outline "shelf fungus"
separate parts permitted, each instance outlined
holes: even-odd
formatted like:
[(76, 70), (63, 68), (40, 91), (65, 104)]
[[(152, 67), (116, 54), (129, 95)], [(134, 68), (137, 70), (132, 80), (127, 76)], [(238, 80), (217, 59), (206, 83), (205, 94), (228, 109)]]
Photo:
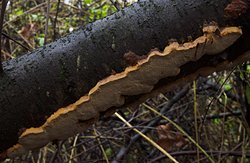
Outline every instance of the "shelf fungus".
[(42, 126), (35, 128), (29, 128), (22, 132), (16, 145), (7, 150), (7, 157), (15, 157), (29, 150), (39, 148), (54, 140), (65, 139), (78, 133), (83, 131), (96, 121), (98, 120), (100, 113), (108, 110), (109, 108), (122, 106), (125, 101), (125, 96), (137, 95), (151, 92), (158, 81), (164, 78), (178, 75), (180, 72), (180, 67), (185, 64), (191, 61), (196, 61), (204, 55), (212, 55), (220, 53), (230, 46), (243, 34), (239, 27), (231, 27), (219, 28), (215, 25), (211, 25), (203, 28), (203, 35), (192, 41), (181, 44), (174, 42), (165, 47), (164, 51), (153, 50), (145, 57), (143, 57), (129, 66), (121, 73), (115, 73), (97, 83), (96, 86), (91, 89), (88, 94), (82, 97), (74, 103), (66, 107), (60, 109), (50, 116)]

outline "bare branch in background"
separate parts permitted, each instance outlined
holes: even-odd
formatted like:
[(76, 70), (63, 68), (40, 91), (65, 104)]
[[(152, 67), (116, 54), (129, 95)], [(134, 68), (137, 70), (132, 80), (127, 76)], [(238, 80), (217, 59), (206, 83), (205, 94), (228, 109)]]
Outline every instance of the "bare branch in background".
[(119, 6), (118, 8), (117, 2), (115, 2), (112, 0), (109, 1), (114, 5), (114, 7), (118, 10), (116, 11), (120, 11)]
[(2, 54), (1, 49), (2, 51), (2, 35), (3, 27), (4, 15), (8, 1), (9, 0), (2, 0), (1, 14), (0, 19), (0, 73), (4, 72), (3, 71), (2, 60)]
[(45, 27), (44, 40), (44, 45), (46, 45), (48, 36), (48, 25), (49, 21), (50, 7), (50, 0), (48, 0), (47, 3), (46, 19)]
[(57, 36), (56, 27), (57, 19), (60, 7), (60, 2), (62, 1), (58, 0), (57, 4), (56, 15), (54, 21), (54, 28), (53, 26), (54, 32), (53, 39), (54, 41), (57, 37), (56, 34)]
[(28, 51), (31, 51), (31, 49), (21, 43), (16, 40), (12, 38), (8, 35), (6, 33), (2, 32), (2, 36), (3, 36), (12, 41), (23, 48)]

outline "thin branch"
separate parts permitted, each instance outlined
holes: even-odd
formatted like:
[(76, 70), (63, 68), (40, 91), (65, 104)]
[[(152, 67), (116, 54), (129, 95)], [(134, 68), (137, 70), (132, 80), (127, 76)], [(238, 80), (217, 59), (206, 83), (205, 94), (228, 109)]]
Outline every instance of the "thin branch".
[[(215, 101), (216, 97), (215, 98), (216, 95), (212, 98), (212, 99), (210, 103), (208, 105), (205, 111), (204, 117), (201, 124), (200, 129), (200, 131), (203, 126), (205, 122), (206, 118), (207, 115), (210, 108), (214, 101)], [(235, 66), (233, 69), (229, 74), (221, 85), (221, 86), (217, 92), (216, 94), (217, 94), (221, 92), (223, 89), (223, 87), (230, 77), (236, 68)]]
[[(204, 90), (208, 90), (209, 92), (209, 88), (210, 89), (217, 92), (220, 91), (221, 87), (221, 85), (207, 81), (208, 82), (204, 83), (204, 86), (203, 86), (197, 90), (199, 91)], [(230, 99), (235, 101), (239, 101), (239, 97), (240, 98), (238, 94), (235, 94), (230, 91), (232, 90), (227, 90), (223, 89), (223, 93), (227, 93), (226, 94)]]
[(35, 6), (29, 10), (24, 12), (23, 14), (15, 16), (14, 18), (8, 21), (3, 24), (4, 27), (10, 23), (19, 19), (24, 16), (28, 14), (30, 14), (38, 10), (43, 7), (48, 3), (44, 2), (40, 4), (36, 6)]
[(45, 46), (47, 42), (48, 32), (48, 25), (49, 21), (50, 7), (50, 0), (47, 0), (47, 6), (46, 17), (45, 30), (44, 35), (45, 33), (44, 40), (44, 44)]
[(112, 0), (109, 1), (113, 4), (112, 5), (118, 10), (116, 11), (120, 11), (119, 6), (118, 8), (117, 3)]
[[(168, 110), (177, 102), (186, 95), (189, 90), (189, 85), (187, 85), (170, 100), (169, 101), (161, 110), (160, 113), (164, 113)], [(131, 137), (130, 141), (127, 146), (124, 146), (120, 149), (115, 158), (116, 159), (112, 161), (112, 163), (116, 163), (120, 161), (129, 151), (130, 147), (141, 137), (139, 136), (141, 135), (137, 134), (132, 137)], [(144, 134), (150, 131), (150, 127), (155, 126), (161, 119), (161, 117), (157, 117), (157, 118), (151, 121), (141, 132)]]
[(60, 6), (60, 2), (62, 1), (58, 0), (57, 4), (57, 8), (55, 17), (54, 22), (54, 28), (53, 26), (54, 31), (53, 40), (57, 39), (56, 38), (56, 32), (57, 34), (56, 29), (57, 19), (59, 12)]
[(56, 159), (56, 158), (61, 150), (61, 147), (64, 141), (59, 141), (61, 142), (56, 142), (56, 148), (57, 146), (56, 150), (50, 160), (49, 163), (54, 163)]
[[(207, 151), (207, 153), (215, 155), (217, 155), (221, 153), (223, 155), (228, 155), (232, 156), (241, 157), (243, 155), (242, 151)], [(197, 153), (197, 151), (177, 151), (179, 152), (175, 152), (169, 153), (173, 156), (177, 156), (190, 155), (196, 155)], [(156, 162), (161, 160), (162, 159), (167, 157), (164, 155), (162, 155), (150, 161), (150, 163)], [(250, 158), (250, 153), (247, 153), (245, 154), (246, 158)], [(199, 153), (202, 154), (204, 153)]]
[(2, 32), (2, 34), (3, 36), (17, 44), (23, 48), (28, 51), (32, 51), (30, 49), (21, 43), (16, 40), (12, 38), (8, 35), (6, 33)]
[(3, 28), (4, 16), (6, 8), (8, 1), (9, 0), (2, 0), (1, 14), (0, 21), (0, 73), (3, 73), (2, 58), (2, 34)]

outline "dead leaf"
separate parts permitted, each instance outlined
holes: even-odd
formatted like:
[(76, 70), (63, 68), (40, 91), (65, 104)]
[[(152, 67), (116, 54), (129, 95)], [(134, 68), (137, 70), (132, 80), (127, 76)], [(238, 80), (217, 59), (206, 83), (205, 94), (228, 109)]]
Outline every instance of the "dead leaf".
[(22, 28), (19, 32), (21, 36), (25, 39), (25, 41), (32, 45), (34, 45), (34, 37), (39, 28), (37, 24), (35, 23), (32, 23), (28, 24), (23, 27)]
[(165, 125), (160, 125), (156, 127), (156, 130), (158, 134), (159, 138), (159, 141), (158, 139), (157, 144), (161, 146), (163, 148), (168, 151), (173, 150), (175, 148), (180, 148), (184, 146), (187, 142), (186, 138), (179, 132), (174, 131), (174, 130), (171, 124), (169, 123)]

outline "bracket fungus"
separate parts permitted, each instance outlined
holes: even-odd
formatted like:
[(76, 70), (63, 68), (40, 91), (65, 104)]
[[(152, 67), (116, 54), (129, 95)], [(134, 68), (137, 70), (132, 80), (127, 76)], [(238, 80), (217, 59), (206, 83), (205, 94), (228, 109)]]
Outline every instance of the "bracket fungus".
[(55, 113), (50, 116), (42, 126), (35, 128), (27, 128), (20, 136), (17, 144), (7, 150), (7, 157), (15, 157), (29, 150), (41, 147), (53, 140), (58, 139), (64, 139), (82, 131), (98, 120), (100, 113), (109, 109), (109, 108), (122, 106), (125, 101), (125, 96), (130, 96), (148, 93), (152, 91), (159, 80), (164, 78), (178, 75), (180, 72), (180, 67), (185, 64), (192, 61), (196, 61), (205, 55), (212, 55), (220, 53), (230, 46), (243, 34), (239, 27), (230, 27), (220, 28), (214, 24), (203, 28), (203, 35), (192, 41), (181, 44), (174, 42), (165, 47), (164, 51), (152, 50), (149, 54), (126, 68), (123, 72), (114, 74), (100, 81), (90, 90), (88, 94), (82, 97), (74, 103), (63, 108), (58, 109)]

